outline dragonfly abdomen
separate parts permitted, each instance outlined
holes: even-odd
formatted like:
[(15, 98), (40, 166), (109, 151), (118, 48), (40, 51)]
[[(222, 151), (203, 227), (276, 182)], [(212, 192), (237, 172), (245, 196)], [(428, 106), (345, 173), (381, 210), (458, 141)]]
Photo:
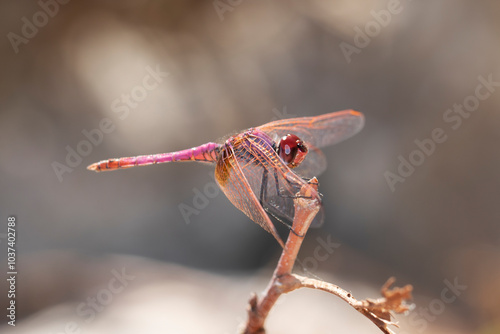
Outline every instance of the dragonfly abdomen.
[(182, 161), (216, 162), (218, 151), (220, 146), (219, 144), (210, 142), (199, 146), (184, 150), (173, 152), (150, 155), (146, 155), (131, 157), (126, 157), (104, 160), (88, 166), (87, 169), (92, 170), (97, 172), (128, 168), (138, 166), (143, 166), (162, 163)]

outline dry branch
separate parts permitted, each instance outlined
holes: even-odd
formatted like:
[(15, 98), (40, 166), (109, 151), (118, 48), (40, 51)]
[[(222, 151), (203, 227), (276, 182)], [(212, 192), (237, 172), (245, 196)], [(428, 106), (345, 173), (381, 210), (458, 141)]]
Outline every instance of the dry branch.
[(303, 240), (312, 221), (320, 208), (320, 204), (317, 198), (317, 179), (313, 177), (308, 184), (302, 187), (295, 200), (295, 215), (292, 228), (272, 278), (260, 301), (255, 294), (250, 298), (248, 309), (248, 318), (242, 333), (247, 334), (265, 334), (264, 323), (270, 311), (281, 294), (287, 293), (299, 288), (309, 288), (323, 290), (339, 297), (368, 318), (385, 333), (390, 334), (394, 333), (387, 326), (392, 325), (397, 326), (391, 319), (391, 311), (397, 313), (405, 313), (408, 309), (404, 302), (411, 299), (412, 286), (408, 285), (402, 288), (389, 289), (395, 280), (391, 277), (384, 285), (381, 290), (383, 297), (375, 300), (369, 299), (359, 301), (354, 298), (352, 294), (333, 284), (319, 280), (296, 275), (291, 273)]

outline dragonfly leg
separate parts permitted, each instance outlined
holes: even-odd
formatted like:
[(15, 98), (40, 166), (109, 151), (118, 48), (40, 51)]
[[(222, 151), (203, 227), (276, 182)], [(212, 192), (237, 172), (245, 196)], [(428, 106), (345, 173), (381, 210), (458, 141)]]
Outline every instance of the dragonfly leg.
[(265, 211), (272, 216), (277, 220), (284, 225), (294, 234), (299, 237), (303, 237), (306, 235), (301, 235), (295, 232), (295, 231), (292, 226), (288, 223), (279, 218), (279, 217), (271, 212), (266, 208), (265, 207)]
[[(300, 198), (304, 197), (305, 199), (305, 196), (292, 195), (288, 195), (282, 194), (280, 190), (278, 174), (276, 170), (274, 172), (274, 177), (276, 190), (277, 194), (281, 197), (288, 198)], [(291, 226), (283, 221), (278, 217), (275, 215), (271, 213), (271, 215), (283, 224), (288, 227), (290, 231), (294, 234), (299, 237), (304, 237), (304, 235), (299, 235), (301, 234), (296, 233), (292, 226)]]
[(276, 192), (280, 197), (287, 198), (297, 198), (297, 196), (295, 195), (290, 195), (282, 194), (281, 191), (279, 183), (279, 180), (277, 171), (275, 169), (274, 173), (274, 177), (275, 181)]
[(260, 192), (260, 202), (261, 206), (264, 206), (264, 199), (266, 198), (267, 194), (267, 187), (268, 177), (268, 173), (267, 169), (264, 168), (262, 178), (262, 180)]
[[(260, 192), (259, 201), (261, 205), (265, 210), (269, 214), (277, 220), (284, 225), (294, 234), (299, 237), (304, 237), (304, 235), (301, 235), (296, 232), (291, 225), (285, 222), (263, 205), (267, 196), (268, 178), (268, 174), (269, 174), (268, 170), (264, 168), (263, 172)], [(313, 198), (309, 196), (289, 195), (283, 194), (280, 189), (279, 178), (276, 169), (273, 174), (274, 176), (275, 185), (276, 189), (276, 193), (281, 197), (286, 198)], [(268, 205), (272, 205), (272, 203), (267, 203)], [(314, 182), (310, 183), (314, 185)]]
[[(287, 223), (282, 220), (276, 215), (274, 214), (266, 208), (265, 209), (264, 202), (265, 198), (266, 200), (267, 192), (268, 173), (267, 169), (264, 169), (262, 177), (262, 180), (260, 192), (260, 200), (259, 198), (260, 203), (264, 208), (266, 212), (272, 216), (277, 220), (287, 227), (291, 232), (300, 237), (304, 237), (295, 232), (292, 227)], [(276, 172), (274, 173), (277, 192), (280, 196), (282, 196), (279, 192), (279, 183)]]
[[(282, 194), (280, 190), (278, 175), (276, 170), (275, 169), (274, 175), (276, 190), (277, 194), (281, 197), (286, 198), (299, 198), (312, 199), (312, 197), (310, 196), (292, 195), (290, 195)], [(314, 185), (319, 183), (316, 182), (309, 182), (312, 180), (307, 180), (307, 183)]]

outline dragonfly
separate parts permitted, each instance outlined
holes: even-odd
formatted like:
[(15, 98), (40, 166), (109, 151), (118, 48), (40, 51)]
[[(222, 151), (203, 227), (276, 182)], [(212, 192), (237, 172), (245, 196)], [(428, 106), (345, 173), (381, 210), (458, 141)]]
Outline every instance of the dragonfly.
[[(312, 177), (320, 174), (326, 170), (326, 159), (320, 148), (338, 143), (352, 136), (361, 130), (364, 124), (364, 117), (362, 113), (352, 110), (344, 110), (311, 117), (303, 117), (278, 120), (231, 135), (220, 143), (210, 142), (188, 149), (173, 152), (103, 160), (88, 166), (88, 170), (99, 172), (171, 162), (194, 161), (215, 164), (215, 181), (232, 204), (274, 237), (283, 248), (284, 245), (269, 215), (283, 222), (282, 218), (293, 223), (294, 211), (294, 201), (299, 191)], [(312, 221), (312, 226), (320, 226), (325, 218), (322, 209)], [(317, 200), (321, 204), (321, 196), (316, 192)]]

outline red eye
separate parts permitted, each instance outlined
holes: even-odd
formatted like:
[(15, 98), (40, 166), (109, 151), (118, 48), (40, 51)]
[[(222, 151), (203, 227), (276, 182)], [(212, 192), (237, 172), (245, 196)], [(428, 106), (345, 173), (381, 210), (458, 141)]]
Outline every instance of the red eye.
[(278, 154), (285, 163), (291, 168), (297, 167), (304, 159), (307, 152), (307, 147), (300, 138), (293, 134), (289, 134), (281, 138), (277, 151)]

